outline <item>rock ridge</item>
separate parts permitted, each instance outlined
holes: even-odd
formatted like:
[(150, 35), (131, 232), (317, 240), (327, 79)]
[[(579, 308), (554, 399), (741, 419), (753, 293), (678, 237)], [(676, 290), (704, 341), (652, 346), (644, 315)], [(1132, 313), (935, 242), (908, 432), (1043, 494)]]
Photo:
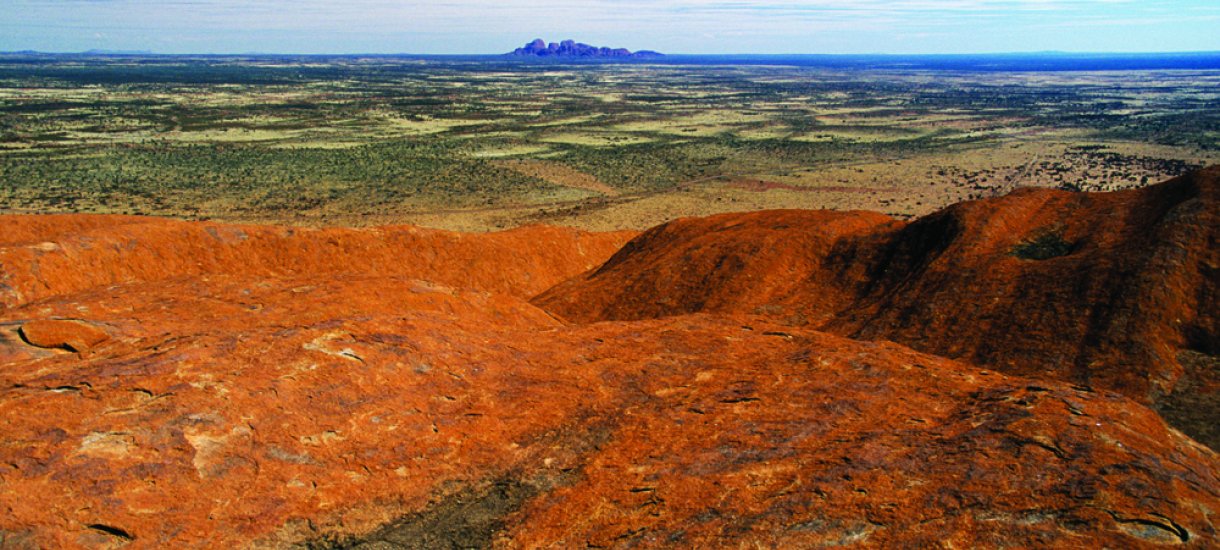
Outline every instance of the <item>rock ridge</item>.
[[(1195, 352), (1215, 357), (1220, 344), (1220, 167), (1213, 167), (1144, 189), (1109, 193), (1085, 193), (1025, 188), (1003, 197), (962, 203), (909, 223), (870, 213), (799, 211), (755, 212), (676, 221), (644, 232), (597, 269), (554, 287), (533, 300), (538, 306), (573, 322), (644, 319), (699, 312), (764, 314), (792, 323), (857, 339), (894, 341), (927, 352), (1011, 373), (1115, 390), (1146, 403), (1157, 403), (1173, 393), (1185, 371), (1178, 355)], [(1195, 388), (1218, 416), (1216, 383), (1210, 381)], [(1198, 435), (1203, 426), (1180, 426)]]

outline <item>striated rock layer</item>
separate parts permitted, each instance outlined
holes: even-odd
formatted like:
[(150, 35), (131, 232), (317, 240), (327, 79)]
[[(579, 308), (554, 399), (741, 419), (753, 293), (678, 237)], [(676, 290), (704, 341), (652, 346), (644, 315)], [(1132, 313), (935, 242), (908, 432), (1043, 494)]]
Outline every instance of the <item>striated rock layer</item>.
[[(593, 235), (547, 227), (473, 236), (403, 228), (311, 231), (106, 217), (0, 217), (6, 307), (0, 313), (0, 547), (356, 547), (360, 548), (537, 547), (909, 546), (1214, 547), (1220, 543), (1214, 510), (1220, 510), (1220, 456), (1167, 426), (1156, 412), (1121, 394), (1069, 382), (1009, 375), (882, 341), (859, 341), (824, 332), (855, 299), (848, 293), (778, 300), (803, 288), (841, 288), (840, 275), (805, 274), (789, 289), (762, 276), (859, 247), (911, 227), (871, 214), (776, 213), (684, 222), (648, 233), (596, 271), (536, 300), (573, 321), (610, 317), (608, 303), (591, 299), (585, 316), (566, 297), (621, 270), (646, 250), (686, 248), (684, 277), (731, 291), (689, 308), (685, 291), (647, 296), (645, 285), (623, 287), (664, 308), (635, 318), (575, 324), (526, 301), (529, 296), (606, 260), (628, 235)], [(706, 274), (699, 250), (720, 246), (709, 240), (691, 249), (682, 224), (718, 224), (721, 239), (759, 219), (772, 219), (753, 256), (740, 253), (738, 275), (755, 277), (755, 285)], [(741, 301), (766, 300), (763, 308), (732, 305), (733, 288)], [(1030, 354), (1026, 373), (1046, 374)], [(790, 245), (799, 255), (785, 259), (775, 250)], [(840, 271), (869, 270), (864, 261)], [(641, 269), (668, 270), (665, 261)]]

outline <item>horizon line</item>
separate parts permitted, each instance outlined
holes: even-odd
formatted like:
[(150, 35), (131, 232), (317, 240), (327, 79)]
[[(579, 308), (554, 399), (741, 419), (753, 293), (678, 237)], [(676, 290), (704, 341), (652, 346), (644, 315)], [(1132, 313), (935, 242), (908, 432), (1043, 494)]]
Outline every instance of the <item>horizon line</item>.
[[(933, 56), (1067, 55), (1109, 56), (1138, 55), (1220, 54), (1219, 50), (1147, 50), (1125, 51), (1071, 50), (1023, 50), (1001, 51), (902, 53), (884, 52), (832, 53), (789, 52), (785, 53), (754, 53), (750, 52), (716, 53), (656, 52), (666, 56), (697, 57), (723, 57), (742, 56), (765, 57), (815, 56), (836, 57), (873, 56), (910, 57)], [(342, 52), (308, 53), (284, 51), (218, 52), (184, 52), (176, 53), (145, 50), (99, 49), (68, 51), (54, 51), (29, 49), (0, 51), (0, 55), (27, 54), (65, 55), (132, 56), (148, 55), (153, 56), (283, 56), (317, 57), (338, 56), (394, 56), (417, 57), (497, 57), (512, 56), (512, 52), (490, 53), (429, 53), (407, 52)], [(555, 57), (543, 59), (574, 59), (570, 57)], [(524, 60), (531, 57), (518, 56)], [(654, 51), (645, 49), (632, 51)]]

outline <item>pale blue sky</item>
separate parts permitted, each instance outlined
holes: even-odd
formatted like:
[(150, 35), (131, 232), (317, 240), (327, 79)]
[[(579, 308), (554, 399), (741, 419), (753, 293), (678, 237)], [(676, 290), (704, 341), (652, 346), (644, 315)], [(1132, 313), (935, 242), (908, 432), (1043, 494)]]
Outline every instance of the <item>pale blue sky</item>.
[(1044, 51), (1109, 52), (1220, 51), (1220, 0), (734, 0), (730, 1), (564, 0), (442, 0), (434, 2), (383, 0), (0, 0), (0, 51), (148, 50), (160, 53), (502, 53), (538, 36), (553, 42), (567, 37), (598, 45), (679, 53), (968, 53)]

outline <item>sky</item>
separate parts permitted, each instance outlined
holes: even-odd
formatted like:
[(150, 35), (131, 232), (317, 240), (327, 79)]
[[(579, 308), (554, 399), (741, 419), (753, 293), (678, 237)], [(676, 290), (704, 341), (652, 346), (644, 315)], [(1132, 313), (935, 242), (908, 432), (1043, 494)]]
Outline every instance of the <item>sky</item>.
[(432, 2), (377, 0), (0, 0), (0, 51), (74, 52), (98, 49), (185, 53), (357, 53), (490, 54), (507, 52), (535, 38), (557, 41), (568, 38), (595, 45), (691, 54), (770, 54), (1070, 52), (1139, 52), (1220, 51), (1220, 0), (742, 0), (720, 1), (674, 0), (440, 0)]

